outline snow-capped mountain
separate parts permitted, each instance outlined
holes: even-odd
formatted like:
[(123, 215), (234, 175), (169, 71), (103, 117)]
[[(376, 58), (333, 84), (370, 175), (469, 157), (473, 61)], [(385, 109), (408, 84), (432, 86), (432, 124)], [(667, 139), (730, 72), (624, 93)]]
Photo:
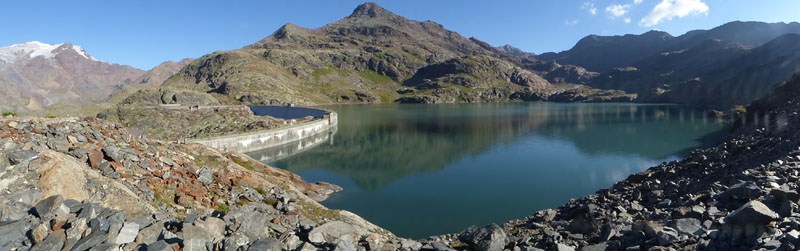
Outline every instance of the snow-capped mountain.
[(67, 42), (59, 44), (49, 44), (33, 41), (0, 48), (0, 95), (0, 111), (39, 110), (57, 103), (80, 105), (102, 102), (110, 93), (124, 85), (131, 84), (146, 72), (142, 70), (128, 66), (103, 62), (87, 53), (82, 47)]
[(73, 50), (80, 56), (93, 61), (100, 61), (87, 53), (82, 47), (66, 43), (52, 45), (36, 41), (26, 42), (27, 43), (16, 44), (0, 48), (0, 61), (3, 61), (7, 63), (13, 63), (20, 60), (33, 58), (41, 56), (47, 59), (52, 59), (57, 54), (64, 50)]

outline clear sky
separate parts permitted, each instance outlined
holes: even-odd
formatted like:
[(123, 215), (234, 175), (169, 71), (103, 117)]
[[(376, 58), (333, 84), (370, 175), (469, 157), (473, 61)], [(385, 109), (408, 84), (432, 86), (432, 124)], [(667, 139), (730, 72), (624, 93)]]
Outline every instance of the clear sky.
[[(218, 1), (194, 0), (151, 0), (127, 1), (113, 0), (56, 1), (10, 0), (4, 1), (0, 16), (3, 26), (0, 38), (0, 47), (33, 40), (54, 44), (68, 41), (84, 47), (90, 54), (104, 61), (148, 69), (164, 61), (200, 56), (218, 50), (237, 49), (266, 37), (285, 23), (290, 22), (309, 28), (316, 28), (349, 15), (356, 6), (364, 1), (343, 0), (277, 1), (238, 0)], [(378, 4), (391, 11), (415, 20), (432, 20), (467, 37), (476, 37), (497, 46), (507, 44), (535, 53), (567, 50), (581, 38), (590, 34), (608, 35), (637, 34), (655, 29), (668, 32), (676, 36), (695, 29), (708, 29), (735, 20), (750, 21), (787, 22), (800, 21), (800, 0), (578, 0), (506, 0), (502, 1), (466, 0), (447, 1), (441, 0), (406, 0), (384, 1), (377, 0)]]

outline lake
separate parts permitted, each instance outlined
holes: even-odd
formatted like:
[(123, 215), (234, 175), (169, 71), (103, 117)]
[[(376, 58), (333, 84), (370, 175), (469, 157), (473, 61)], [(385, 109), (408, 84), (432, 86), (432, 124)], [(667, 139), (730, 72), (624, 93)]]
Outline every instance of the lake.
[(417, 105), (391, 104), (322, 106), (339, 113), (339, 128), (330, 140), (300, 153), (268, 164), (297, 173), (309, 182), (324, 181), (342, 186), (344, 190), (321, 203), (330, 208), (349, 210), (401, 237), (418, 238), (461, 231), (469, 225), (500, 224), (512, 219), (523, 218), (543, 209), (558, 207), (572, 198), (581, 197), (608, 187), (632, 174), (663, 162), (679, 159), (694, 149), (718, 143), (725, 122), (707, 117), (703, 110), (674, 105), (608, 104), (569, 104), (536, 102), (532, 103), (452, 104)]

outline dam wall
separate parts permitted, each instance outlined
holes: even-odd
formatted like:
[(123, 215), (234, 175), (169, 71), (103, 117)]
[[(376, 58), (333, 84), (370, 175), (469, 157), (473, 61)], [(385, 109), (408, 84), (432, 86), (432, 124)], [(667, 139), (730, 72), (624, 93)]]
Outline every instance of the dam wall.
[[(261, 109), (257, 106), (251, 108), (256, 115), (264, 116), (267, 115), (272, 116), (269, 112), (277, 112), (294, 116), (306, 117), (309, 116), (315, 117), (315, 119), (296, 124), (268, 130), (248, 133), (244, 134), (228, 135), (202, 139), (196, 139), (188, 140), (188, 142), (197, 143), (229, 152), (234, 152), (243, 153), (263, 150), (290, 144), (303, 149), (307, 148), (311, 145), (318, 145), (325, 139), (329, 139), (336, 130), (338, 123), (338, 117), (336, 112), (325, 110), (309, 108), (293, 107), (271, 107), (267, 109)], [(284, 148), (284, 152), (288, 150)]]

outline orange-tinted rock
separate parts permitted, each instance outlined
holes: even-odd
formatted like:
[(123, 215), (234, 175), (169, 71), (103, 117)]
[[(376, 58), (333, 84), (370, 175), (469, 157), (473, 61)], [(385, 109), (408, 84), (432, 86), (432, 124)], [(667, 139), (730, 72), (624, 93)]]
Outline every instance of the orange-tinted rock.
[(103, 159), (103, 155), (101, 151), (94, 149), (96, 150), (91, 150), (88, 154), (90, 166), (94, 169), (99, 169), (101, 163)]
[(115, 171), (120, 172), (124, 171), (124, 169), (123, 165), (117, 162), (111, 162), (111, 166)]
[(51, 221), (51, 228), (54, 232), (55, 231), (62, 229), (65, 224), (66, 224), (67, 220), (66, 218), (61, 217), (57, 217)]

